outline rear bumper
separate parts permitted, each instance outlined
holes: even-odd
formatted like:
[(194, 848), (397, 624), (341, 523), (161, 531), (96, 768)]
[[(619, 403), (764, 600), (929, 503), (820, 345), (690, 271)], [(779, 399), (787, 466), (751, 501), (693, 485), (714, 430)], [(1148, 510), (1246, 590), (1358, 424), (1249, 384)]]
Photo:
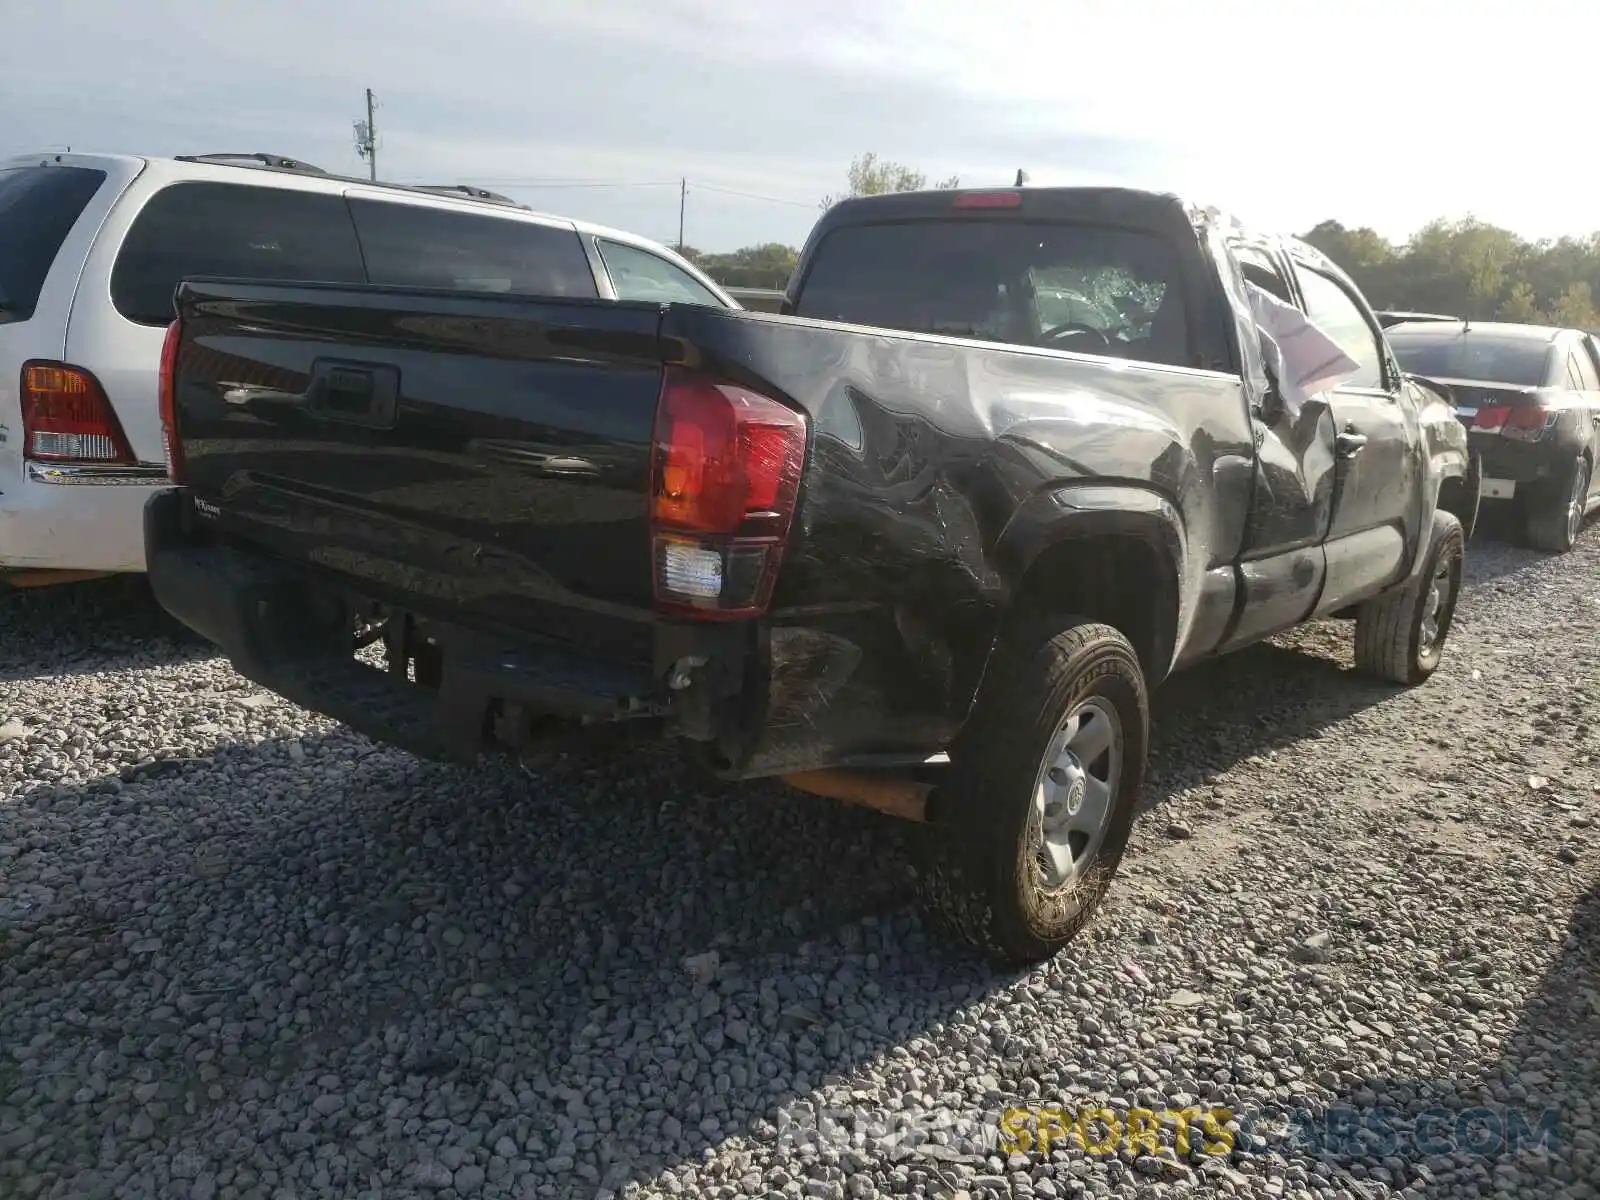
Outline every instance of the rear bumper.
[(854, 605), (755, 622), (656, 623), (651, 664), (623, 665), (579, 657), (559, 645), (499, 640), (481, 631), (426, 621), (442, 652), (438, 688), (423, 687), (362, 663), (351, 654), (351, 604), (368, 598), (345, 592), (346, 581), (267, 554), (221, 542), (181, 487), (152, 495), (144, 512), (145, 555), (152, 592), (171, 615), (221, 648), (240, 674), (312, 711), (331, 717), (374, 739), (443, 761), (469, 761), (494, 744), (485, 734), (491, 712), (511, 702), (533, 713), (615, 728), (620, 721), (649, 736), (683, 738), (703, 745), (711, 771), (729, 780), (827, 768), (918, 763), (948, 746), (959, 719), (949, 710), (942, 655), (929, 653), (926, 635), (910, 644), (894, 610)]
[(0, 488), (0, 566), (11, 568), (126, 572), (142, 572), (145, 568), (142, 510), (147, 499), (170, 484), (159, 467), (89, 469), (50, 468), (30, 464)]
[(579, 659), (556, 648), (512, 646), (473, 631), (430, 623), (445, 651), (438, 688), (424, 687), (358, 661), (352, 654), (351, 601), (357, 601), (298, 566), (218, 542), (201, 525), (187, 492), (171, 487), (152, 496), (144, 509), (144, 553), (152, 592), (171, 615), (222, 649), (240, 674), (302, 706), (342, 722), (370, 737), (436, 760), (471, 761), (487, 746), (485, 730), (496, 703), (514, 703), (541, 715), (603, 722), (676, 716), (675, 695), (647, 669)]
[(1496, 433), (1473, 432), (1469, 436), (1470, 448), (1482, 458), (1485, 499), (1516, 498), (1527, 491), (1553, 482), (1569, 469), (1577, 451), (1566, 438), (1552, 432), (1539, 441), (1530, 443), (1506, 438)]

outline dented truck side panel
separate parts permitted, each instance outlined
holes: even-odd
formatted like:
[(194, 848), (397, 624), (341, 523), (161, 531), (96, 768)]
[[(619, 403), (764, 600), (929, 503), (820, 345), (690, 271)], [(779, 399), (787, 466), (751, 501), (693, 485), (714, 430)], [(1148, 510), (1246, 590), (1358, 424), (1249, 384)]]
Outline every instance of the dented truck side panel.
[(1098, 537), (1143, 539), (1172, 571), (1171, 587), (1149, 601), (1161, 606), (1150, 674), (1165, 676), (1176, 653), (1204, 653), (1219, 624), (1200, 601), (1231, 610), (1232, 593), (1204, 592), (1204, 574), (1237, 558), (1252, 484), (1252, 434), (1240, 379), (1226, 374), (844, 327), (817, 321), (674, 308), (663, 333), (682, 342), (686, 359), (773, 392), (808, 413), (813, 437), (795, 527), (768, 622), (772, 667), (766, 707), (740, 769), (755, 774), (913, 757), (948, 741), (967, 714), (1000, 628), (1041, 553), (1069, 538)]

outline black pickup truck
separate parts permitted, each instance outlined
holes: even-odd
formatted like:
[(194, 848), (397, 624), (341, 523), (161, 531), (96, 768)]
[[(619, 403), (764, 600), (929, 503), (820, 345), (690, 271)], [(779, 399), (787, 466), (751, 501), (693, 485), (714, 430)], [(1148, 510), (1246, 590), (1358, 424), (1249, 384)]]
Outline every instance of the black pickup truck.
[[(1306, 244), (1261, 236), (1170, 196), (1116, 188), (898, 194), (837, 204), (810, 235), (780, 314), (661, 304), (495, 297), (370, 287), (185, 281), (163, 357), (162, 409), (173, 481), (145, 510), (149, 579), (162, 605), (223, 649), (243, 676), (381, 740), (442, 760), (610, 729), (679, 740), (724, 779), (782, 776), (799, 786), (927, 821), (923, 892), (946, 929), (1004, 960), (1035, 961), (1062, 946), (1092, 913), (1122, 857), (1146, 768), (1149, 690), (1175, 670), (1322, 616), (1353, 616), (1358, 665), (1400, 684), (1421, 683), (1438, 665), (1461, 581), (1464, 519), (1476, 511), (1462, 427), (1441, 393), (1401, 374), (1370, 309), (1343, 273)], [(1246, 281), (1304, 308), (1361, 366), (1344, 386), (1292, 405), (1268, 375)], [(1048, 327), (1039, 293), (1070, 298), (1074, 320)]]

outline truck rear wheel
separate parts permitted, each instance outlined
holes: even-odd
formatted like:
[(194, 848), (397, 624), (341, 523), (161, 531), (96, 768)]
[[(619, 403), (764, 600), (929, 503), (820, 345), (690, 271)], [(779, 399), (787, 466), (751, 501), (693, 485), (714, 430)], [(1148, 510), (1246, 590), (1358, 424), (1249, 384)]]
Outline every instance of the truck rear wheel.
[(982, 695), (952, 755), (952, 782), (934, 800), (927, 858), (919, 875), (923, 899), (936, 924), (989, 957), (1014, 966), (1048, 959), (1071, 940), (1096, 910), (1123, 856), (1145, 775), (1149, 721), (1146, 682), (1135, 650), (1117, 629), (1080, 618), (1064, 618), (1032, 627), (1000, 651)]
[(1557, 478), (1548, 490), (1534, 498), (1527, 508), (1526, 521), (1527, 540), (1533, 548), (1552, 553), (1566, 553), (1572, 549), (1581, 530), (1587, 504), (1591, 467), (1586, 456), (1578, 455), (1567, 471)]
[(1354, 644), (1355, 663), (1362, 671), (1396, 683), (1414, 687), (1429, 678), (1439, 665), (1461, 588), (1465, 541), (1459, 519), (1451, 513), (1435, 511), (1429, 549), (1421, 571), (1406, 584), (1358, 606)]

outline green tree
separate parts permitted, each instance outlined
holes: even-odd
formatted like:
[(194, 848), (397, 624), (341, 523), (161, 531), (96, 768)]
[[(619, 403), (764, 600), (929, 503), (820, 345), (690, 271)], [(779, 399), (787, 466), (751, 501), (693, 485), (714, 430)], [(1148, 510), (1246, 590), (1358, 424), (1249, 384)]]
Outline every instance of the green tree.
[(1515, 272), (1525, 255), (1526, 244), (1510, 231), (1470, 218), (1452, 222), (1435, 220), (1418, 231), (1406, 244), (1403, 269), (1395, 283), (1406, 292), (1406, 306), (1455, 313), (1474, 319), (1492, 319), (1516, 282)]
[(696, 250), (691, 260), (720, 284), (731, 287), (784, 288), (797, 260), (797, 249), (778, 243), (767, 243), (743, 248), (729, 253), (713, 254)]
[(1533, 287), (1525, 280), (1518, 280), (1512, 286), (1506, 300), (1502, 302), (1496, 315), (1501, 320), (1519, 323), (1529, 323), (1536, 324), (1544, 321), (1544, 315), (1540, 309)]
[(1302, 235), (1302, 239), (1324, 253), (1350, 275), (1371, 303), (1378, 307), (1395, 307), (1392, 294), (1395, 290), (1395, 248), (1373, 229), (1366, 227), (1352, 229), (1335, 220), (1326, 220)]
[(1600, 330), (1600, 313), (1597, 313), (1590, 284), (1581, 280), (1570, 284), (1555, 301), (1549, 312), (1550, 322), (1559, 326), (1588, 330)]
[[(829, 208), (842, 199), (891, 193), (922, 190), (927, 186), (927, 176), (903, 164), (882, 159), (874, 152), (868, 152), (854, 158), (847, 171), (847, 191), (841, 195), (827, 195), (820, 204), (823, 209)], [(934, 185), (937, 189), (952, 189), (959, 186), (959, 176), (952, 176)]]

